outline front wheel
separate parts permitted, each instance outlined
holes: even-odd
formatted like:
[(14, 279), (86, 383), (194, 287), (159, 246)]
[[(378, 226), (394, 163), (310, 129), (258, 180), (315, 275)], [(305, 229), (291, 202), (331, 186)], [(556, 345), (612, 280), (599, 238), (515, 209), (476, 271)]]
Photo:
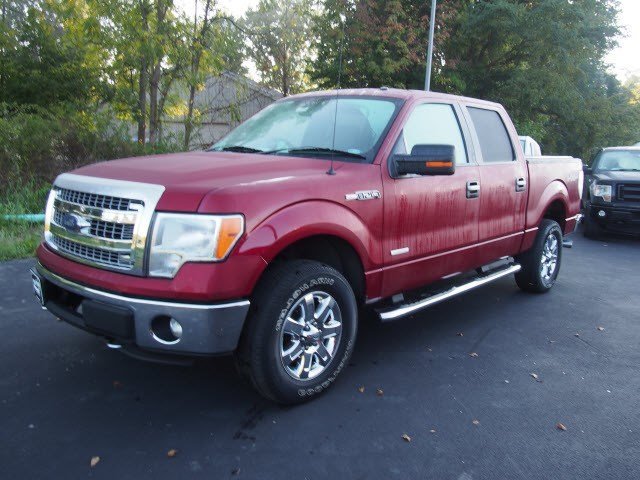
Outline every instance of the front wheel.
[(518, 286), (525, 291), (539, 293), (544, 293), (550, 290), (554, 285), (560, 270), (562, 255), (562, 244), (563, 236), (562, 231), (557, 222), (545, 218), (541, 223), (536, 239), (531, 249), (517, 257), (522, 269), (514, 275)]
[(317, 262), (302, 260), (296, 260), (274, 267), (261, 281), (252, 300), (251, 312), (235, 358), (239, 369), (262, 395), (282, 404), (293, 404), (309, 400), (331, 386), (348, 361), (354, 346), (357, 330), (357, 305), (354, 293), (346, 279), (335, 269)]

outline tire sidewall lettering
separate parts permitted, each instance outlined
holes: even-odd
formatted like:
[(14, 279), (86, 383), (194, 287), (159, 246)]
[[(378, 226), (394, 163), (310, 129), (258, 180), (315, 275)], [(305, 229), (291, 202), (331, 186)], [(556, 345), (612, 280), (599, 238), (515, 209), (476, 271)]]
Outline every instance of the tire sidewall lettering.
[(299, 286), (291, 295), (287, 300), (284, 308), (280, 312), (278, 320), (275, 327), (275, 332), (280, 332), (288, 311), (297, 300), (301, 296), (307, 291), (313, 287), (325, 285), (332, 286), (335, 284), (335, 279), (328, 277), (317, 277), (306, 282)]

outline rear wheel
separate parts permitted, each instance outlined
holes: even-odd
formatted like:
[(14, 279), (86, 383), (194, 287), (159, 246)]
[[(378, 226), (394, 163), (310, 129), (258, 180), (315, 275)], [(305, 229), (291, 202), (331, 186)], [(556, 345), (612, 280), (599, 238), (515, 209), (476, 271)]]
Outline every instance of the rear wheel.
[(517, 257), (522, 269), (515, 274), (516, 283), (522, 290), (537, 293), (544, 293), (550, 290), (554, 285), (560, 270), (562, 255), (562, 231), (557, 222), (545, 218), (541, 223), (536, 239), (531, 249)]
[(252, 300), (252, 309), (236, 355), (236, 361), (239, 369), (262, 395), (282, 404), (292, 404), (307, 401), (327, 389), (335, 380), (342, 369), (347, 363), (354, 346), (357, 329), (357, 306), (354, 293), (346, 279), (337, 270), (316, 261), (297, 260), (276, 267), (266, 274), (257, 288)]

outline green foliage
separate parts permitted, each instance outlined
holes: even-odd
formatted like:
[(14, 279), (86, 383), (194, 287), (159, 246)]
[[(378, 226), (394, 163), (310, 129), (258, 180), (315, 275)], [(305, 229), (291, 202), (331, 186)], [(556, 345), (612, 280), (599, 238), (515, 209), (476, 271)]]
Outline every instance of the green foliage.
[[(81, 18), (75, 3), (63, 8), (52, 0), (36, 2), (22, 11), (22, 15), (14, 20), (11, 26), (5, 24), (0, 52), (0, 102), (14, 102), (20, 104), (31, 104), (47, 107), (64, 103), (84, 104), (95, 99), (101, 88), (100, 67), (86, 29), (86, 18)], [(19, 2), (9, 2), (15, 11), (19, 6)]]
[(6, 219), (4, 215), (11, 215), (44, 211), (49, 185), (45, 184), (40, 184), (34, 181), (28, 181), (23, 185), (6, 187), (4, 193), (0, 195), (0, 261), (27, 257), (33, 255), (42, 235), (43, 227), (39, 222), (33, 222), (19, 221)]
[(309, 38), (311, 31), (310, 0), (261, 0), (256, 8), (247, 12), (244, 23), (244, 27), (248, 35), (249, 46), (246, 51), (247, 56), (254, 61), (263, 83), (278, 90), (285, 96), (303, 91), (308, 83), (305, 73), (305, 67), (309, 52), (310, 43)]
[(175, 140), (144, 147), (131, 140), (128, 125), (113, 121), (112, 113), (106, 110), (91, 114), (64, 109), (50, 110), (35, 106), (20, 106), (0, 104), (0, 178), (4, 179), (0, 186), (0, 196), (5, 191), (15, 186), (28, 189), (29, 182), (33, 180), (39, 183), (50, 182), (61, 172), (98, 161), (151, 153), (158, 153), (177, 150), (179, 144)]
[[(545, 153), (573, 154), (588, 158), (593, 147), (632, 143), (640, 138), (640, 113), (637, 84), (624, 86), (606, 72), (604, 56), (612, 48), (619, 33), (616, 0), (589, 0), (569, 2), (565, 0), (453, 0), (438, 3), (433, 84), (435, 90), (498, 101), (507, 107), (520, 133), (539, 139)], [(337, 84), (340, 44), (344, 48), (341, 86), (390, 86), (421, 89), (423, 84), (428, 23), (427, 2), (417, 0), (395, 1), (369, 0), (325, 0), (314, 20), (316, 59), (310, 65), (310, 76), (322, 87), (333, 87)]]

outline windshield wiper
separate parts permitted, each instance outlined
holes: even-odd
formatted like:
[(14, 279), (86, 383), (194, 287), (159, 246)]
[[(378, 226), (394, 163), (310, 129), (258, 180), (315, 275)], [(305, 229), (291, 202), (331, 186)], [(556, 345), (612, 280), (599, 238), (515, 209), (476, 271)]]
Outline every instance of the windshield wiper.
[(281, 153), (286, 154), (312, 154), (333, 155), (345, 157), (363, 159), (368, 159), (364, 155), (346, 151), (328, 148), (318, 147), (303, 147), (301, 148), (288, 148), (264, 152), (262, 153), (269, 154), (277, 154)]
[(264, 153), (262, 150), (250, 147), (248, 147), (240, 145), (234, 145), (230, 146), (224, 147), (220, 149), (213, 149), (210, 151), (223, 151), (241, 153)]

